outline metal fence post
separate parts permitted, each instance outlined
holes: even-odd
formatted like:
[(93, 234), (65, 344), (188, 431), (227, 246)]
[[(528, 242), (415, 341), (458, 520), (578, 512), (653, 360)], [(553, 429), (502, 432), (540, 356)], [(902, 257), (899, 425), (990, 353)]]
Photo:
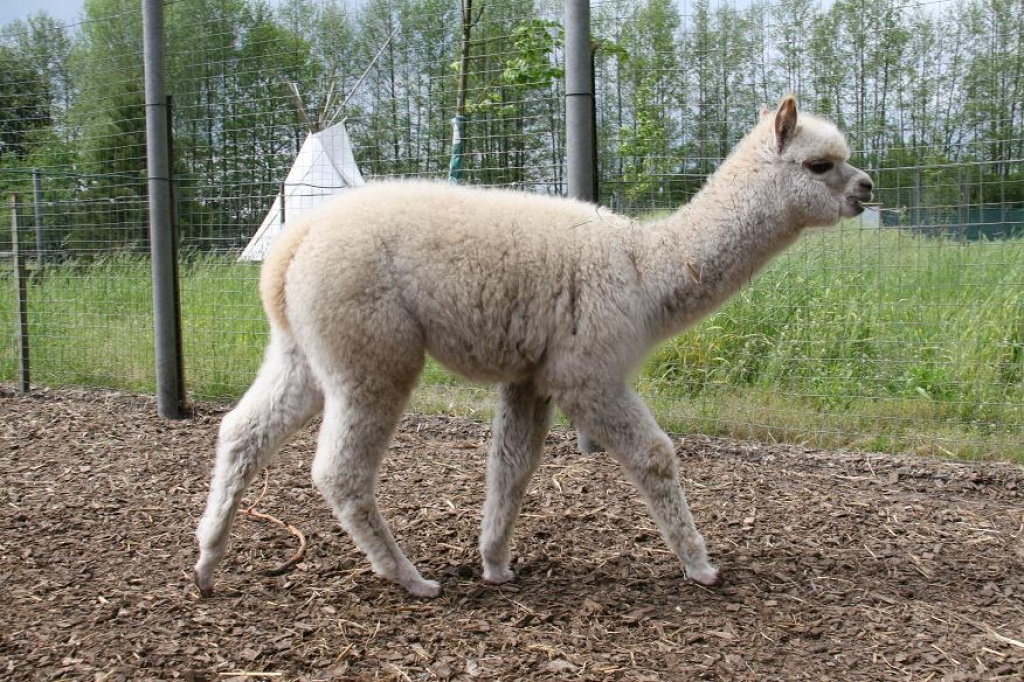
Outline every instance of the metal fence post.
[(566, 111), (566, 164), (568, 196), (590, 202), (597, 200), (593, 67), (589, 0), (566, 0), (565, 11), (566, 79), (565, 107)]
[(12, 219), (11, 228), (11, 240), (12, 244), (18, 325), (17, 329), (18, 341), (19, 372), (20, 390), (24, 393), (29, 391), (30, 387), (28, 307), (27, 302), (27, 276), (23, 254), (20, 248), (18, 211), (20, 207), (19, 198), (16, 194), (10, 197)]
[[(566, 0), (565, 17), (566, 74), (565, 78), (566, 148), (566, 167), (568, 196), (593, 203), (597, 201), (596, 145), (594, 83), (589, 0)], [(585, 453), (601, 451), (602, 446), (578, 430), (578, 448)]]
[(183, 412), (184, 394), (180, 337), (179, 313), (176, 292), (176, 239), (174, 231), (168, 140), (168, 102), (165, 91), (164, 64), (164, 23), (163, 0), (142, 0), (147, 144), (147, 166), (154, 311), (154, 344), (156, 367), (158, 412), (164, 418), (180, 418)]
[(42, 264), (46, 257), (45, 248), (43, 212), (43, 195), (41, 177), (41, 172), (39, 168), (34, 168), (32, 173), (33, 181), (34, 207), (35, 230), (36, 244), (36, 262)]

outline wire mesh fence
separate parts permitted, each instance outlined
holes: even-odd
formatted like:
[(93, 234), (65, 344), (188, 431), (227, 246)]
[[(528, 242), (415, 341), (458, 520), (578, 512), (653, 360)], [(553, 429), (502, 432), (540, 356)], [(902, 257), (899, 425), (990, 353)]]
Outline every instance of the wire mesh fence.
[[(762, 2), (601, 0), (592, 4), (600, 202), (637, 217), (671, 211), (689, 198), (756, 118), (759, 107), (793, 91), (806, 109), (827, 115), (848, 132), (856, 164), (874, 175), (877, 204), (859, 220), (807, 235), (721, 311), (657, 350), (636, 381), (668, 428), (866, 448), (1015, 457), (1024, 451), (1024, 114), (1023, 0), (832, 2), (785, 0)], [(237, 259), (257, 232), (340, 190), (378, 177), (418, 176), (562, 195), (565, 190), (562, 4), (548, 1), (332, 0), (173, 0), (165, 3), (176, 217), (182, 245), (182, 312), (186, 382), (194, 398), (233, 398), (246, 388), (258, 363), (267, 334), (256, 291), (257, 263)], [(17, 194), (30, 268), (29, 300), (33, 379), (37, 385), (102, 385), (137, 391), (153, 390), (152, 327), (148, 254), (141, 14), (137, 0), (87, 0), (81, 21), (69, 27), (40, 14), (0, 29), (0, 193)], [(424, 380), (433, 391), (421, 407), (474, 412), (488, 396), (431, 366)], [(0, 348), (0, 381), (15, 380), (16, 343)], [(16, 327), (13, 294), (0, 297), (0, 321), (9, 340)], [(2, 225), (11, 225), (10, 206), (0, 202)], [(0, 230), (0, 251), (9, 251), (9, 229)], [(13, 292), (7, 260), (3, 288)]]

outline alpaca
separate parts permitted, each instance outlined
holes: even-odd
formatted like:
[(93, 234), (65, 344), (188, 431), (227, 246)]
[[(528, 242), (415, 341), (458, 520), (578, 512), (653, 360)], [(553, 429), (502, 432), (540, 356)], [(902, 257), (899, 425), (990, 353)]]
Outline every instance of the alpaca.
[(861, 213), (873, 187), (868, 175), (847, 163), (850, 152), (842, 133), (829, 121), (801, 113), (791, 95), (769, 110), (692, 201), (664, 220), (642, 225), (586, 203), (568, 199), (419, 181), (383, 182), (348, 192), (279, 237), (262, 268), (260, 290), (272, 332), (265, 359), (251, 388), (222, 422), (208, 503), (196, 532), (201, 552), (194, 572), (201, 594), (212, 595), (214, 569), (226, 552), (230, 527), (246, 488), (288, 437), (318, 414), (324, 414), (311, 476), (344, 528), (367, 556), (374, 571), (421, 597), (438, 596), (441, 585), (422, 576), (400, 549), (378, 509), (375, 491), (381, 460), (428, 354), (462, 376), (501, 385), (486, 473), (486, 495), (479, 546), (485, 582), (512, 581), (509, 543), (527, 486), (537, 466), (555, 405), (614, 457), (645, 500), (665, 540), (683, 564), (687, 578), (707, 587), (720, 584), (681, 487), (673, 445), (627, 382), (652, 347), (718, 307), (808, 226), (827, 226)]

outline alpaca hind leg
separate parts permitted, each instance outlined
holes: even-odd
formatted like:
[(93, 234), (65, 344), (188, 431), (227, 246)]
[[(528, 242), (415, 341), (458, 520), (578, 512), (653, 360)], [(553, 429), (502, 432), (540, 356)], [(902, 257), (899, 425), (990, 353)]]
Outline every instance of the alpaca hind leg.
[(282, 444), (321, 410), (322, 395), (312, 378), (306, 359), (290, 338), (275, 334), (269, 346), (262, 366), (253, 384), (237, 405), (223, 420), (220, 428), (215, 465), (205, 511), (195, 531), (201, 553), (195, 567), (195, 580), (203, 596), (212, 596), (214, 570), (227, 551), (230, 528), (246, 489), (261, 469), (267, 466)]
[(586, 455), (599, 453), (605, 451), (601, 444), (594, 440), (587, 434), (577, 428), (577, 442), (580, 453)]
[(317, 452), (313, 465), (313, 479), (318, 489), (328, 502), (340, 523), (369, 560), (375, 573), (403, 586), (412, 594), (419, 597), (436, 597), (440, 591), (439, 583), (424, 579), (398, 546), (386, 522), (380, 514), (376, 498), (376, 489), (379, 468), (398, 419), (409, 394), (408, 390), (385, 385), (385, 381), (374, 381), (372, 387), (365, 383), (360, 384), (360, 390), (328, 391)]
[(509, 567), (510, 557), (509, 543), (529, 481), (539, 465), (543, 443), (550, 425), (553, 406), (550, 399), (539, 396), (532, 383), (502, 385), (499, 390), (500, 400), (492, 431), (493, 440), (487, 467), (487, 489), (480, 543), (484, 580), (493, 583), (505, 583), (515, 578)]
[(558, 403), (568, 415), (584, 428), (586, 433), (605, 445), (645, 500), (667, 544), (683, 563), (688, 578), (708, 587), (722, 583), (719, 571), (709, 563), (704, 540), (696, 527), (678, 476), (678, 466), (672, 442), (657, 425), (649, 410), (635, 393), (623, 387), (601, 394), (570, 396)]

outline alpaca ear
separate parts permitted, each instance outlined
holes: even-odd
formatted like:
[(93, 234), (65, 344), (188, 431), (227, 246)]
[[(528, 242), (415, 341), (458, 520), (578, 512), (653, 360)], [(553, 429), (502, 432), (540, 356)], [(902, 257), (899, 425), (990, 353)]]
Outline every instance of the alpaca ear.
[(759, 118), (762, 119), (767, 116), (773, 113), (773, 111), (766, 102), (760, 105), (759, 114)]
[(781, 153), (796, 131), (797, 115), (797, 106), (795, 96), (789, 95), (780, 102), (776, 115), (775, 122), (775, 127), (777, 150)]

